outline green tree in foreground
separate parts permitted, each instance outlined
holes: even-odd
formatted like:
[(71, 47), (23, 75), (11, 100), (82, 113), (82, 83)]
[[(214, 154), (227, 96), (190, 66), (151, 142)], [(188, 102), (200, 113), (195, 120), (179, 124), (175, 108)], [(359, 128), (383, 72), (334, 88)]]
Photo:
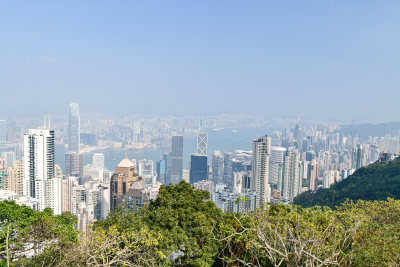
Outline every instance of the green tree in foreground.
[(89, 230), (87, 234), (78, 235), (74, 229), (76, 221), (68, 212), (54, 217), (49, 210), (38, 212), (11, 202), (0, 202), (0, 223), (1, 266), (6, 264), (8, 246), (11, 266), (187, 266), (396, 266), (400, 265), (400, 200), (346, 202), (334, 209), (317, 207), (305, 208), (294, 205), (272, 205), (248, 214), (224, 214), (208, 199), (209, 195), (203, 191), (196, 191), (188, 183), (182, 182), (175, 186), (163, 186), (157, 199), (137, 213), (122, 209), (111, 214), (104, 220), (97, 221)]
[(162, 238), (158, 247), (167, 257), (177, 258), (172, 261), (187, 266), (210, 266), (214, 263), (221, 244), (214, 237), (222, 221), (222, 213), (210, 199), (209, 192), (194, 189), (189, 183), (182, 181), (176, 186), (170, 185), (161, 187), (157, 199), (149, 204), (148, 208), (143, 209), (140, 215), (145, 225), (161, 234)]
[(53, 216), (51, 209), (46, 209), (42, 212), (33, 210), (25, 206), (18, 206), (15, 202), (3, 201), (0, 204), (0, 258), (6, 263), (8, 253), (8, 258), (11, 263), (16, 259), (20, 260), (20, 266), (24, 263), (23, 255), (30, 255), (32, 259), (36, 258), (40, 258), (40, 262), (46, 265), (50, 265), (54, 262), (59, 261), (62, 257), (62, 251), (75, 245), (78, 240), (78, 234), (74, 227), (76, 223), (76, 218), (67, 212), (57, 216)]

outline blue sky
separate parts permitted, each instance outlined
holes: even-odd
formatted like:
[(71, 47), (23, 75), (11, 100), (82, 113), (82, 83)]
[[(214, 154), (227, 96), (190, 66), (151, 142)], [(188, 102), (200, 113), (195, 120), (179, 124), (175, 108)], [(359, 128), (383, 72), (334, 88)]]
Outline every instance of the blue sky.
[(0, 85), (2, 104), (0, 114), (39, 115), (46, 113), (67, 113), (69, 102), (78, 102), (83, 112), (94, 111), (112, 115), (149, 114), (197, 114), (240, 113), (257, 114), (269, 117), (299, 116), (307, 118), (373, 121), (399, 120), (400, 78), (400, 1), (394, 1), (143, 1), (11, 1), (0, 1)]

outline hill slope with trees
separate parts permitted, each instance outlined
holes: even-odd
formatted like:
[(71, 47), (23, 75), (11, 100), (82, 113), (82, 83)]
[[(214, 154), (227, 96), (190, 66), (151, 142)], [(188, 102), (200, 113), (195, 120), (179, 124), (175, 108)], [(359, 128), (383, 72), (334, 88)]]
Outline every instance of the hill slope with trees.
[(372, 164), (366, 167), (361, 168), (344, 180), (333, 185), (328, 189), (320, 189), (315, 192), (309, 191), (301, 194), (294, 199), (294, 204), (301, 205), (302, 207), (323, 206), (334, 208), (349, 199), (350, 200), (385, 200), (388, 198), (400, 199), (400, 158), (390, 161), (383, 159)]
[(209, 198), (208, 192), (195, 190), (189, 183), (182, 182), (177, 185), (162, 186), (156, 200), (136, 213), (123, 209), (110, 214), (106, 219), (98, 221), (84, 233), (80, 234), (75, 230), (76, 220), (71, 214), (65, 213), (55, 216), (48, 209), (42, 212), (33, 210), (7, 201), (0, 202), (0, 266), (92, 266), (264, 266), (398, 266), (400, 262), (400, 200), (345, 202), (334, 210), (327, 207), (318, 207), (304, 208), (294, 205), (277, 204), (250, 213), (222, 213)]

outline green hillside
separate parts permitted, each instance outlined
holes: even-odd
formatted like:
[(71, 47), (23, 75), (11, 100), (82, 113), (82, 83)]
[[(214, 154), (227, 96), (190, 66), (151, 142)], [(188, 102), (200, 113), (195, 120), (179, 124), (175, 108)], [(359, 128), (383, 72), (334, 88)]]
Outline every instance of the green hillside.
[(309, 191), (301, 194), (294, 199), (294, 204), (300, 205), (304, 207), (319, 206), (328, 206), (332, 208), (343, 203), (346, 199), (355, 200), (384, 200), (388, 198), (400, 199), (400, 159), (398, 158), (389, 162), (382, 160), (368, 166), (360, 169), (346, 179), (338, 183), (333, 185), (328, 189), (320, 189), (315, 192)]

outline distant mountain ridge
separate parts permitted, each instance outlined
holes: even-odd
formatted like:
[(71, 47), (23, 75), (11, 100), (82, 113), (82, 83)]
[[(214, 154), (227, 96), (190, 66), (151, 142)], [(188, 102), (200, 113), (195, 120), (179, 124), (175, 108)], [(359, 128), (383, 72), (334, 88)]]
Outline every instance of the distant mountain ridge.
[(376, 162), (366, 167), (361, 168), (344, 180), (333, 185), (328, 189), (320, 189), (315, 192), (309, 191), (301, 194), (294, 199), (294, 204), (296, 204), (304, 207), (319, 206), (326, 206), (334, 208), (344, 202), (348, 199), (353, 200), (385, 200), (388, 198), (400, 199), (400, 158), (388, 162), (384, 159)]
[(343, 133), (345, 135), (350, 135), (354, 136), (358, 135), (361, 140), (365, 140), (370, 136), (383, 136), (386, 134), (399, 134), (400, 132), (400, 122), (389, 122), (385, 123), (373, 124), (371, 123), (351, 125), (345, 125), (341, 127), (338, 131)]

